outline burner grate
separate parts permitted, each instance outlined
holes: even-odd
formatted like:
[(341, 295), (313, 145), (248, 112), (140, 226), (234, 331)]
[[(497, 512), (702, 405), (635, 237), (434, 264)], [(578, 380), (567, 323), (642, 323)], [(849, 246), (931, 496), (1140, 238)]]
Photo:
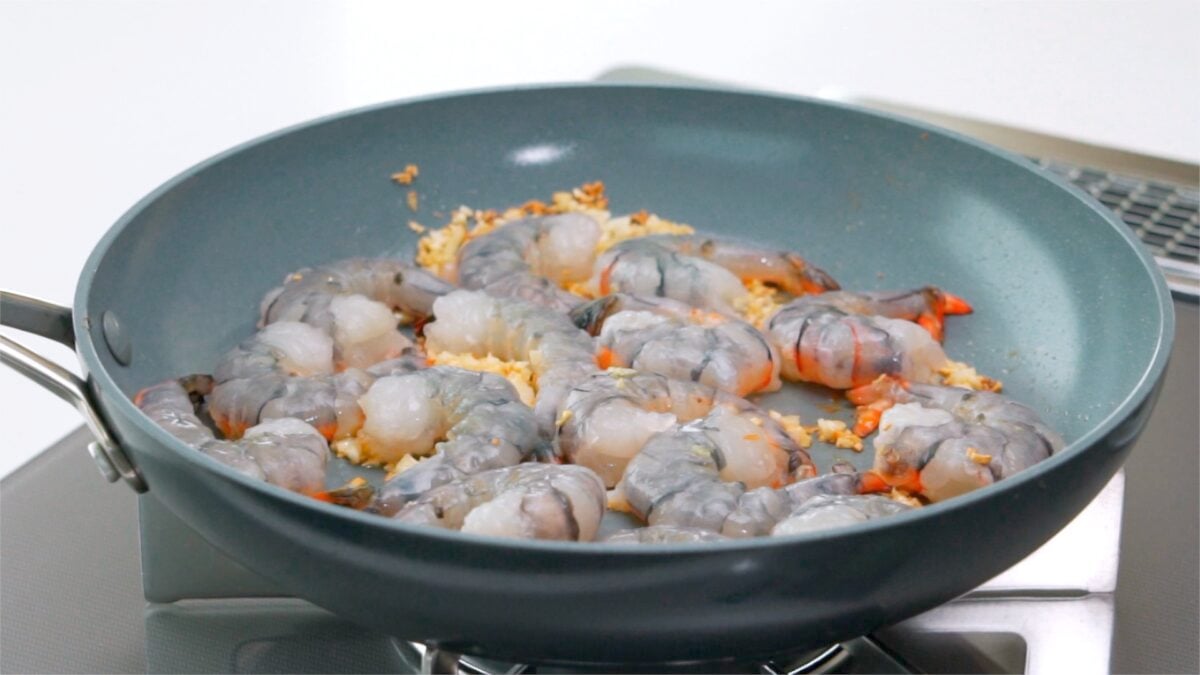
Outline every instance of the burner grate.
[(1200, 277), (1200, 190), (1194, 187), (1146, 179), (1045, 159), (1033, 159), (1041, 166), (1066, 178), (1115, 212), (1134, 232), (1167, 271), (1189, 277), (1194, 281)]

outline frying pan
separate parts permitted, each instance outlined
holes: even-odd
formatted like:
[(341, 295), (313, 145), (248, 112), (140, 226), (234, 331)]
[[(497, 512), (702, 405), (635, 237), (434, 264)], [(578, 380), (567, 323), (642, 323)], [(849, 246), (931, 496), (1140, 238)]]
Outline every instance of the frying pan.
[[(266, 136), (208, 160), (166, 183), (127, 212), (99, 243), (82, 273), (72, 311), (5, 293), (2, 322), (74, 344), (88, 378), (84, 384), (5, 339), (4, 358), (78, 405), (102, 436), (92, 450), (111, 475), (150, 491), (210, 542), (287, 591), (373, 629), (459, 652), (535, 661), (630, 663), (770, 655), (859, 635), (944, 603), (1009, 567), (1047, 540), (1089, 502), (1119, 466), (1148, 416), (1169, 353), (1174, 319), (1167, 289), (1152, 260), (1119, 222), (1083, 194), (1018, 157), (927, 125), (827, 102), (707, 89), (588, 85), (485, 91), (414, 100), (344, 113)], [(900, 288), (934, 283), (970, 300), (977, 311), (948, 325), (947, 353), (1005, 381), (1007, 392), (1038, 410), (1070, 443), (1062, 453), (996, 486), (903, 514), (834, 531), (712, 544), (647, 547), (502, 540), (415, 527), (329, 505), (245, 477), (184, 446), (142, 416), (130, 399), (139, 388), (180, 374), (208, 371), (223, 351), (254, 330), (257, 299), (293, 269), (355, 255), (410, 255), (415, 241), (408, 220), (436, 226), (458, 204), (500, 208), (595, 179), (605, 180), (615, 213), (645, 208), (706, 231), (797, 249), (849, 288)], [(826, 389), (793, 387), (764, 403), (812, 419), (830, 416)], [(418, 211), (388, 176), (409, 162), (420, 166)], [(822, 469), (839, 456), (866, 467), (870, 452), (816, 451)]]

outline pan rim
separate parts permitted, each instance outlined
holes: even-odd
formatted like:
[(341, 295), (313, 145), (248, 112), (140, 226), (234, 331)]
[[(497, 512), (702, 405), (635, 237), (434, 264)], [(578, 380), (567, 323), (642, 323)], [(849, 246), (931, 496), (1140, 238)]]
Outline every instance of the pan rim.
[[(720, 86), (562, 82), (493, 87), (444, 92), (377, 103), (325, 115), (255, 137), (205, 159), (180, 172), (143, 197), (118, 218), (93, 249), (82, 269), (74, 300), (73, 320), (78, 338), (77, 349), (86, 372), (101, 391), (118, 393), (109, 398), (123, 416), (154, 440), (167, 447), (193, 466), (294, 506), (307, 508), (350, 524), (380, 528), (405, 535), (429, 537), (448, 544), (479, 547), (483, 550), (576, 556), (636, 555), (640, 556), (729, 554), (767, 547), (815, 545), (835, 539), (869, 536), (879, 529), (914, 524), (989, 498), (997, 490), (1005, 490), (1035, 481), (1113, 432), (1151, 393), (1163, 376), (1173, 343), (1175, 320), (1170, 292), (1151, 255), (1116, 216), (1070, 182), (1018, 155), (963, 134), (892, 113), (809, 97)], [(104, 367), (88, 327), (87, 309), (94, 274), (117, 238), (145, 208), (192, 176), (241, 152), (295, 132), (373, 111), (426, 102), (528, 92), (598, 90), (666, 91), (735, 96), (836, 109), (892, 122), (965, 144), (1005, 160), (1065, 190), (1114, 229), (1149, 276), (1158, 312), (1157, 334), (1151, 359), (1132, 390), (1103, 420), (1055, 455), (1000, 483), (952, 499), (880, 519), (866, 521), (845, 527), (780, 537), (761, 537), (724, 541), (656, 546), (509, 539), (413, 525), (329, 504), (244, 475), (190, 448), (146, 417), (120, 389)]]

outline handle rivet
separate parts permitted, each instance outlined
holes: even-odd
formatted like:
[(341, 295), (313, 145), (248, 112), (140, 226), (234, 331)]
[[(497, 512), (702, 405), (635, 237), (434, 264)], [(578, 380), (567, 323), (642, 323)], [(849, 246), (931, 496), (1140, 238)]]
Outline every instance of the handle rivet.
[(117, 316), (111, 310), (105, 310), (102, 315), (101, 327), (105, 343), (110, 353), (119, 364), (125, 366), (130, 364), (132, 357), (132, 345)]
[(93, 460), (106, 480), (111, 483), (117, 481), (121, 476), (97, 441), (93, 441), (87, 444), (87, 449)]

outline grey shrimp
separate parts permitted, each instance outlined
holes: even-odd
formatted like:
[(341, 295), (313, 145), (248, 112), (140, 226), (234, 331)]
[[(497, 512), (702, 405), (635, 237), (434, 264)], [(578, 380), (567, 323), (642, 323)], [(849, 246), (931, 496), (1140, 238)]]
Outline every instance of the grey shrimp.
[(375, 505), (376, 510), (386, 514), (394, 513), (407, 502), (432, 488), (482, 471), (514, 465), (528, 457), (541, 442), (532, 410), (523, 404), (513, 386), (501, 376), (449, 367), (436, 367), (416, 372), (379, 378), (358, 401), (366, 420), (356, 438), (364, 458), (384, 463), (396, 462), (405, 454), (416, 456), (433, 455), (391, 478), (380, 490)]
[(777, 453), (771, 448), (780, 441), (767, 437), (753, 421), (758, 418), (717, 406), (708, 416), (653, 436), (629, 463), (616, 490), (634, 513), (652, 525), (697, 527), (719, 532), (747, 489), (762, 487), (777, 488), (788, 482), (814, 476), (816, 471), (806, 453), (793, 443), (789, 470), (780, 472)]
[(392, 517), (403, 522), (503, 537), (580, 541), (592, 541), (595, 537), (604, 511), (605, 493), (603, 485), (596, 475), (582, 466), (526, 463), (479, 473), (433, 488), (406, 505)]
[(744, 455), (753, 457), (758, 474), (747, 474), (742, 478), (760, 484), (789, 481), (791, 473), (807, 462), (807, 456), (769, 415), (743, 399), (703, 384), (673, 379), (662, 375), (619, 368), (611, 368), (584, 380), (571, 389), (560, 405), (556, 438), (559, 450), (569, 461), (592, 468), (610, 487), (618, 483), (630, 461), (654, 435), (709, 414), (719, 407), (752, 422), (744, 433), (755, 438), (737, 443)]
[(768, 320), (765, 333), (782, 356), (782, 371), (785, 379), (818, 383), (838, 389), (848, 389), (865, 385), (884, 374), (895, 375), (917, 382), (935, 382), (938, 369), (946, 365), (948, 358), (935, 337), (941, 338), (943, 315), (970, 312), (970, 306), (957, 297), (931, 286), (915, 290), (864, 293), (836, 292), (798, 298), (783, 307)]
[(467, 353), (482, 357), (490, 354), (502, 359), (529, 361), (536, 377), (537, 395), (534, 411), (543, 435), (551, 437), (560, 403), (574, 385), (597, 371), (591, 337), (573, 324), (566, 315), (536, 304), (514, 298), (495, 298), (481, 291), (458, 290), (438, 299), (434, 304), (435, 320), (425, 326), (426, 347), (429, 352)]
[(592, 279), (593, 290), (600, 296), (619, 291), (635, 294), (668, 297), (696, 306), (732, 314), (735, 303), (745, 295), (744, 281), (757, 280), (771, 284), (795, 295), (837, 290), (838, 285), (828, 274), (810, 265), (795, 253), (695, 235), (653, 235), (617, 243), (597, 260)]
[(227, 438), (240, 438), (247, 429), (266, 420), (293, 416), (312, 425), (326, 438), (332, 440), (351, 436), (363, 422), (357, 399), (380, 377), (417, 370), (425, 367), (425, 358), (409, 347), (400, 356), (363, 368), (351, 368), (334, 374), (332, 338), (319, 329), (301, 322), (281, 321), (269, 325), (224, 355), (214, 371), (215, 386), (208, 400), (209, 411), (214, 422)]
[(597, 337), (597, 362), (600, 367), (619, 366), (706, 384), (739, 396), (780, 389), (780, 359), (777, 351), (756, 328), (745, 322), (716, 313), (703, 311), (669, 298), (644, 298), (622, 294), (614, 294), (581, 306), (571, 313), (575, 323)]
[(239, 441), (218, 440), (195, 412), (196, 403), (211, 389), (211, 379), (206, 376), (191, 376), (177, 380), (170, 380), (143, 389), (135, 397), (134, 403), (152, 420), (182, 442), (243, 474), (301, 493), (313, 495), (324, 489), (326, 469), (329, 453), (326, 441), (315, 428), (296, 418), (272, 419), (247, 429)]
[(897, 486), (936, 502), (982, 487), (1011, 476), (1051, 456), (1065, 446), (1062, 437), (1045, 423), (1031, 408), (1000, 394), (945, 386), (903, 382), (883, 378), (858, 392), (858, 403), (866, 403), (869, 396), (888, 406), (880, 419), (878, 436), (873, 440), (876, 452), (869, 488), (882, 490)]
[(463, 288), (485, 291), (494, 296), (520, 298), (564, 313), (583, 301), (578, 297), (562, 289), (567, 283), (585, 281), (591, 272), (601, 232), (599, 224), (592, 217), (579, 213), (566, 213), (555, 215), (530, 217), (504, 224), (493, 231), (470, 241), (460, 250), (458, 262), (458, 280)]

